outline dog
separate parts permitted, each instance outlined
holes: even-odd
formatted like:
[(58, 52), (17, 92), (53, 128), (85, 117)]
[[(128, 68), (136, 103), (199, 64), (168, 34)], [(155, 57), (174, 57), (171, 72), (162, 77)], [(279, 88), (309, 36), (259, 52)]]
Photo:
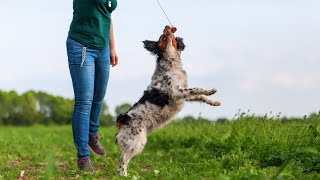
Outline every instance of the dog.
[(219, 102), (208, 99), (205, 97), (216, 93), (216, 89), (206, 90), (199, 88), (188, 88), (187, 77), (187, 72), (183, 69), (180, 57), (181, 53), (185, 48), (185, 45), (182, 38), (173, 36), (177, 29), (178, 28), (166, 26), (158, 41), (152, 41), (148, 40), (144, 41), (144, 48), (157, 57), (156, 69), (152, 77), (151, 84), (148, 86), (141, 99), (136, 103), (125, 113), (119, 115), (116, 121), (116, 125), (119, 130), (115, 137), (115, 143), (118, 145), (122, 152), (119, 162), (118, 170), (120, 175), (127, 176), (127, 167), (130, 159), (142, 151), (147, 142), (147, 135), (162, 126), (169, 123), (174, 116), (182, 109), (185, 101), (191, 101), (204, 102), (212, 106), (220, 106)]

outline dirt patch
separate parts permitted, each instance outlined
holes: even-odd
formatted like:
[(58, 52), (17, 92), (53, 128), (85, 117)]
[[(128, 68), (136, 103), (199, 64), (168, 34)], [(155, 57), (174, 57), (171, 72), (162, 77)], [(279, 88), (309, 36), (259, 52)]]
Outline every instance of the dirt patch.
[(11, 168), (15, 167), (20, 164), (21, 160), (22, 159), (17, 159), (19, 160), (11, 160), (7, 161), (6, 165), (4, 166), (7, 168)]

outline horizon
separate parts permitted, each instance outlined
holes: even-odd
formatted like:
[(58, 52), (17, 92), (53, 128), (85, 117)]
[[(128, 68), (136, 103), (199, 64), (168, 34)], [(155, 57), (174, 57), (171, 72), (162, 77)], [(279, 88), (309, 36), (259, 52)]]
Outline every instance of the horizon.
[[(303, 118), (308, 117), (314, 114), (320, 114), (320, 110), (316, 111), (313, 111), (300, 116), (283, 116), (281, 112), (274, 112), (270, 111), (265, 113), (266, 114), (258, 114), (258, 116), (255, 112), (251, 112), (251, 110), (250, 109), (244, 110), (238, 109), (238, 111), (231, 117), (224, 117), (224, 116), (212, 118), (205, 117), (201, 116), (201, 113), (197, 114), (186, 114), (183, 116), (178, 116), (173, 119), (175, 119), (184, 118), (190, 116), (192, 116), (194, 118), (204, 118), (209, 120), (214, 121), (221, 119), (233, 120), (241, 115), (251, 116), (258, 117), (262, 117), (271, 118), (276, 117), (276, 119), (283, 118)], [(44, 91), (37, 91), (32, 89), (19, 93), (14, 90), (6, 90), (0, 89), (0, 91), (11, 92), (13, 92), (12, 91), (16, 93), (20, 96), (25, 93), (32, 91), (36, 93), (42, 92), (55, 97), (61, 97), (69, 100), (73, 100), (73, 98), (63, 96), (54, 94)], [(132, 106), (132, 105), (137, 102), (132, 103), (126, 102), (121, 103), (116, 105), (115, 104), (113, 109), (110, 108), (108, 104), (107, 103), (108, 109), (108, 113), (112, 115), (113, 116), (117, 115), (116, 114), (115, 110), (117, 106), (119, 106), (123, 104), (128, 103)]]

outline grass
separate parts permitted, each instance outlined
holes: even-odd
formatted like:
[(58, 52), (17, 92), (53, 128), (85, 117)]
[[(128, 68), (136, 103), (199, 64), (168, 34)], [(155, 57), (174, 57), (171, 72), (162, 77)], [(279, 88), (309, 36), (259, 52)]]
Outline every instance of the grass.
[(0, 179), (15, 179), (23, 169), (27, 177), (31, 179), (260, 179), (320, 179), (320, 116), (291, 121), (283, 122), (266, 118), (240, 115), (236, 120), (231, 122), (217, 123), (203, 122), (205, 121), (187, 122), (177, 121), (157, 131), (149, 136), (147, 145), (144, 151), (133, 159), (129, 165), (128, 172), (130, 177), (122, 178), (117, 175), (116, 168), (120, 153), (114, 142), (114, 136), (116, 129), (112, 127), (100, 127), (101, 140), (108, 153), (107, 157), (99, 157), (91, 156), (96, 168), (96, 172), (88, 173), (79, 172), (76, 167), (76, 153), (72, 139), (71, 126), (52, 126), (46, 127), (42, 126), (22, 127), (0, 127)]

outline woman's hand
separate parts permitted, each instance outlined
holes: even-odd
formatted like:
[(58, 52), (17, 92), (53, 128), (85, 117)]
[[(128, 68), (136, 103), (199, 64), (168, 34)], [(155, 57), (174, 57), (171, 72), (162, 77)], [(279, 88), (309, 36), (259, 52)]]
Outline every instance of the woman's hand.
[(110, 50), (110, 63), (112, 67), (116, 66), (118, 63), (118, 56), (115, 50)]

